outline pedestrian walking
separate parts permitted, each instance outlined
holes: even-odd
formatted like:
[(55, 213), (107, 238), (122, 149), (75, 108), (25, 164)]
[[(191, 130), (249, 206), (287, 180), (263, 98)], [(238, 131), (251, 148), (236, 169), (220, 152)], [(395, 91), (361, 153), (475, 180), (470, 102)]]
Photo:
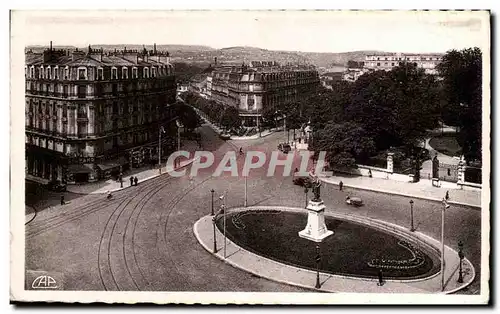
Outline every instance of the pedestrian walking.
[(449, 196), (449, 191), (446, 191), (445, 197), (446, 201), (448, 201), (450, 197)]
[(384, 282), (383, 281), (383, 276), (382, 271), (380, 268), (378, 271), (378, 277), (379, 283), (378, 281), (378, 286), (383, 286)]
[(368, 174), (371, 179), (372, 177), (372, 173), (370, 168)]
[(136, 176), (134, 179), (135, 186), (139, 185), (138, 184), (138, 179)]
[(130, 186), (133, 186), (134, 180), (132, 175), (130, 178)]
[(342, 191), (343, 189), (343, 183), (341, 180), (339, 183), (339, 190)]
[(64, 195), (61, 195), (60, 202), (61, 205), (64, 205), (65, 204)]

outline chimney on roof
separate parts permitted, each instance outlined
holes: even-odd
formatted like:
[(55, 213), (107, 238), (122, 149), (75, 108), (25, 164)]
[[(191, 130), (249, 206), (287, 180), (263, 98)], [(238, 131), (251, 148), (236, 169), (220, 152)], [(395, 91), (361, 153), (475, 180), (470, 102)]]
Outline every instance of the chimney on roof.
[(153, 53), (156, 54), (157, 50), (156, 49), (156, 43), (154, 43)]
[(170, 63), (170, 55), (168, 51), (166, 53), (166, 61), (169, 65)]
[(52, 51), (52, 41), (50, 41), (50, 49), (48, 50)]

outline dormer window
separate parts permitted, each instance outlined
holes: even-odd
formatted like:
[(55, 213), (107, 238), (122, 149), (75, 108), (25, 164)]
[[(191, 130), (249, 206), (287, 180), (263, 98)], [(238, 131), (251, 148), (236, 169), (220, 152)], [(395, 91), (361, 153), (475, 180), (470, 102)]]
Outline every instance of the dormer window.
[(44, 69), (42, 65), (40, 68), (39, 75), (39, 79), (43, 79), (44, 77)]
[(134, 79), (137, 79), (138, 77), (138, 70), (135, 66), (132, 70), (132, 75)]
[(152, 69), (152, 77), (156, 77), (157, 75), (157, 70), (154, 66)]
[(143, 73), (143, 77), (145, 78), (149, 78), (149, 68), (144, 68)]
[(128, 69), (125, 67), (123, 67), (122, 70), (122, 79), (128, 79)]
[(33, 65), (30, 69), (30, 78), (35, 78), (35, 69)]
[(45, 74), (47, 79), (51, 79), (51, 69), (49, 65), (46, 69), (46, 74)]
[(64, 71), (64, 79), (67, 80), (69, 79), (69, 67), (66, 67)]
[(103, 68), (98, 68), (97, 71), (97, 80), (103, 80), (104, 78), (103, 72)]
[(56, 66), (53, 71), (54, 80), (55, 79), (59, 79), (58, 71), (59, 71), (58, 67)]
[(113, 67), (111, 71), (112, 77), (112, 79), (116, 80), (117, 78), (118, 80), (117, 72), (117, 68)]
[(25, 78), (29, 77), (28, 76), (28, 70), (26, 66), (25, 67)]

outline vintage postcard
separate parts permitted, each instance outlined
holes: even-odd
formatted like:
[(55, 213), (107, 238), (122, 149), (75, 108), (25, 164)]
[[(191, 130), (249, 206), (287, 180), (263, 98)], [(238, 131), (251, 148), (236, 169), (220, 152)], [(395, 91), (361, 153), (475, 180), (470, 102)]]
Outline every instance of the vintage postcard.
[(490, 299), (490, 11), (330, 11), (326, 10), (206, 11), (95, 11), (11, 11), (11, 258), (10, 300), (21, 302), (36, 301), (183, 304), (487, 304)]

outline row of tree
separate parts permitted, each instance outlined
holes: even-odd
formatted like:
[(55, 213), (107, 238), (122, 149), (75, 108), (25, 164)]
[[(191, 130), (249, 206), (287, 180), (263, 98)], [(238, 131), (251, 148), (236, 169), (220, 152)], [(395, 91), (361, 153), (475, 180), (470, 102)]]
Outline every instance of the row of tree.
[(276, 114), (287, 113), (287, 123), (291, 128), (298, 127), (310, 121), (315, 131), (311, 150), (328, 152), (327, 159), (331, 164), (344, 167), (353, 167), (378, 152), (397, 147), (402, 148), (411, 160), (415, 175), (419, 174), (423, 151), (418, 147), (429, 136), (428, 131), (437, 128), (440, 122), (460, 127), (459, 140), (467, 160), (481, 160), (481, 86), (482, 82), (481, 63), (481, 51), (477, 48), (459, 51), (453, 50), (447, 53), (438, 68), (439, 76), (426, 74), (424, 70), (411, 63), (403, 63), (389, 71), (378, 71), (364, 74), (355, 83), (337, 82), (332, 85), (332, 90), (323, 89), (311, 90), (303, 99), (264, 110), (264, 119), (272, 121)]
[(238, 128), (241, 126), (241, 120), (239, 116), (238, 110), (234, 107), (230, 106), (225, 106), (213, 100), (206, 99), (193, 92), (185, 92), (181, 96), (187, 104), (191, 105), (206, 114), (209, 120), (217, 125), (222, 127), (227, 130)]

